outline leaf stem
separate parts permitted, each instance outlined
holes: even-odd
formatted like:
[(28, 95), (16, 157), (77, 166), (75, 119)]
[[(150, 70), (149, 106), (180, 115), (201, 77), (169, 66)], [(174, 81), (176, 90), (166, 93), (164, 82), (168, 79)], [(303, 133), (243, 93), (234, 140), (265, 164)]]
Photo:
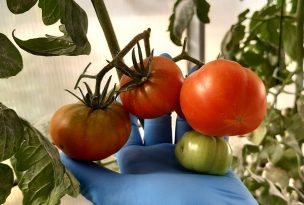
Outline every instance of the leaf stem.
[[(113, 59), (120, 51), (120, 49), (118, 41), (110, 18), (106, 7), (103, 0), (91, 0), (92, 3), (96, 13), (97, 17), (102, 28), (110, 51)], [(117, 70), (118, 77), (121, 78), (122, 74), (121, 72)], [(122, 62), (122, 59), (118, 59), (121, 60)]]

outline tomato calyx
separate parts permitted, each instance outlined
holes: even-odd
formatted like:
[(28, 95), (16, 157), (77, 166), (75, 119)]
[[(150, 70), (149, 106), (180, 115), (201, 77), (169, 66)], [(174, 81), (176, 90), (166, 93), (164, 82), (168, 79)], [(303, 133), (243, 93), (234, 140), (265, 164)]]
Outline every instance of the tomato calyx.
[(114, 84), (114, 86), (112, 90), (108, 93), (108, 89), (111, 81), (112, 76), (110, 76), (107, 81), (104, 88), (103, 89), (102, 93), (94, 94), (87, 83), (85, 81), (84, 83), (87, 90), (87, 92), (85, 95), (80, 87), (77, 87), (79, 90), (81, 94), (82, 98), (78, 96), (72, 92), (66, 89), (66, 90), (87, 106), (92, 108), (93, 110), (98, 109), (104, 109), (108, 107), (115, 99), (116, 88), (116, 84)]
[(125, 84), (119, 89), (118, 93), (124, 92), (132, 89), (138, 86), (143, 83), (149, 78), (151, 71), (153, 55), (153, 49), (148, 57), (148, 61), (146, 65), (144, 65), (144, 61), (141, 49), (139, 43), (137, 43), (137, 47), (139, 62), (137, 62), (135, 51), (135, 48), (132, 49), (132, 57), (133, 69), (130, 69), (128, 66), (120, 65), (115, 66), (118, 67), (125, 74), (129, 76), (132, 80)]

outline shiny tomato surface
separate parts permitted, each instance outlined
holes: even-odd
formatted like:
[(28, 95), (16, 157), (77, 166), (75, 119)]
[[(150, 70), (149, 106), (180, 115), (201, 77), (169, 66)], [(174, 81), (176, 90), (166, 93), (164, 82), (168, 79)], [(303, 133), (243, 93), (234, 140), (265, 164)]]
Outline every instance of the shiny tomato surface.
[(131, 129), (131, 125), (128, 112), (119, 102), (113, 102), (111, 105), (104, 109), (93, 109), (81, 103), (68, 104), (56, 111), (51, 120), (50, 125), (50, 133), (54, 144), (66, 154), (72, 158), (83, 160), (89, 160), (91, 161), (104, 159), (118, 151), (126, 142), (130, 134)]
[(181, 108), (184, 115), (189, 124), (197, 131), (203, 134), (214, 136), (237, 135), (242, 135), (251, 132), (259, 126), (265, 116), (267, 107), (265, 86), (260, 78), (252, 70), (242, 67), (239, 63), (223, 59), (219, 59), (206, 64), (186, 78), (182, 87), (180, 97)]
[[(165, 57), (157, 56), (152, 58), (151, 72), (149, 76), (142, 83), (136, 87), (130, 90), (121, 93), (120, 97), (123, 104), (129, 111), (131, 113), (139, 117), (144, 118), (154, 118), (159, 117), (174, 110), (178, 106), (179, 100), (180, 90), (184, 79), (181, 71), (174, 61)], [(120, 85), (122, 86), (131, 81), (131, 78), (125, 75), (123, 75), (120, 81)], [(145, 59), (143, 64), (146, 66), (149, 60)]]

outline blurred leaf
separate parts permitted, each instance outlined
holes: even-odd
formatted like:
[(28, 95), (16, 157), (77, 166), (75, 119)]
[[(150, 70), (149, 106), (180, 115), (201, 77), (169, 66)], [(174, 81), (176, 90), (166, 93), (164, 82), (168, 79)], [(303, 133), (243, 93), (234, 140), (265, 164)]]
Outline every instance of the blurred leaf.
[(247, 13), (248, 15), (249, 9), (247, 9), (240, 14), (239, 14), (237, 23), (231, 26), (231, 27), (227, 32), (224, 37), (221, 44), (221, 51), (223, 56), (227, 59), (236, 60), (236, 57), (235, 57), (240, 51), (240, 47), (241, 43), (245, 36), (245, 26), (241, 24), (246, 20), (247, 16), (246, 18)]
[(73, 0), (60, 0), (59, 3), (61, 15), (61, 23), (64, 24), (66, 29), (72, 40), (74, 44), (80, 47), (87, 47), (88, 43), (88, 40), (86, 35), (88, 28), (88, 20), (86, 12)]
[(36, 38), (27, 40), (21, 40), (16, 37), (13, 32), (13, 37), (18, 46), (28, 52), (35, 55), (48, 56), (55, 56), (66, 55), (70, 56), (83, 55), (87, 55), (90, 53), (91, 49), (89, 42), (85, 42), (87, 43), (82, 47), (75, 45), (68, 34), (58, 37), (48, 35), (45, 37)]
[(297, 108), (298, 112), (302, 119), (303, 121), (304, 119), (304, 95), (301, 95), (298, 99), (296, 103), (297, 103)]
[(7, 4), (7, 5), (9, 9), (12, 13), (17, 14), (23, 13), (29, 10), (36, 4), (38, 0), (6, 0)]
[(60, 10), (58, 0), (39, 0), (38, 6), (41, 8), (42, 12), (42, 19), (44, 24), (46, 25), (50, 25), (56, 23), (60, 18)]
[(169, 19), (169, 23), (168, 30), (170, 34), (170, 38), (174, 44), (180, 46), (182, 45), (181, 40), (183, 33), (188, 27), (190, 24), (195, 13), (200, 21), (200, 22), (205, 23), (209, 23), (210, 21), (208, 15), (210, 7), (209, 3), (205, 0), (176, 0), (175, 4), (174, 5), (172, 14)]
[(249, 50), (243, 53), (243, 60), (245, 60), (247, 65), (250, 65), (251, 67), (255, 67), (261, 64), (262, 61), (264, 61), (264, 58), (262, 54), (261, 53), (257, 53), (252, 50)]
[(300, 164), (299, 164), (297, 152), (291, 148), (287, 148), (286, 151), (285, 149), (281, 158), (281, 159), (274, 165), (281, 168), (287, 171), (290, 177), (298, 178), (299, 176)]
[(169, 27), (168, 29), (170, 33), (170, 37), (173, 42), (174, 43), (179, 46), (182, 46), (181, 41), (182, 35), (184, 31), (189, 25), (191, 21), (194, 14), (194, 9), (195, 5), (193, 0), (177, 0), (174, 5), (173, 12), (169, 19), (170, 21)]
[(2, 104), (0, 102), (0, 138), (1, 136), (0, 143), (0, 161), (2, 161), (8, 159), (15, 154), (18, 150), (21, 144), (24, 139), (23, 134), (24, 136), (24, 132), (23, 127), (21, 121), (17, 115), (14, 110), (8, 108)]
[(210, 21), (208, 15), (210, 7), (210, 6), (208, 2), (204, 0), (196, 0), (196, 12), (199, 19), (202, 23), (209, 23)]
[(267, 180), (269, 188), (268, 190), (265, 190), (260, 199), (261, 199), (262, 204), (284, 205), (288, 205), (287, 199), (286, 198), (281, 192), (275, 185), (274, 183), (273, 183), (269, 180)]
[(0, 33), (0, 78), (7, 78), (13, 76), (14, 76), (22, 70), (23, 66), (22, 56), (18, 50), (14, 45), (4, 34)]
[(296, 49), (297, 43), (296, 37), (297, 29), (296, 25), (293, 24), (292, 21), (286, 21), (284, 22), (283, 33), (283, 45), (284, 49), (288, 55), (289, 56), (294, 60), (298, 59), (297, 58), (297, 54), (298, 54)]
[(13, 186), (14, 179), (14, 175), (13, 171), (8, 165), (0, 163), (0, 199), (0, 204), (4, 204), (7, 198), (11, 192), (11, 190)]
[(236, 60), (236, 58), (235, 56), (240, 52), (240, 48), (241, 42), (245, 36), (245, 26), (239, 23), (238, 24), (231, 26), (230, 30), (226, 33), (222, 41), (221, 46), (221, 51), (223, 56), (227, 59)]
[(299, 141), (303, 141), (304, 139), (304, 134), (303, 136), (304, 130), (304, 122), (303, 118), (298, 114), (300, 113), (297, 113), (293, 115), (293, 116), (286, 119), (286, 125), (285, 123), (286, 128), (286, 132), (291, 135), (292, 135)]
[(74, 196), (78, 194), (79, 190), (79, 185), (75, 179), (66, 171), (65, 167), (61, 164), (58, 151), (50, 142), (46, 140), (38, 130), (25, 121), (23, 121), (23, 125), (26, 132), (25, 135), (26, 141), (21, 145), (20, 149), (11, 160), (13, 166), (18, 180), (18, 185), (23, 194), (23, 205), (32, 205), (37, 204), (42, 205), (59, 204), (61, 197), (68, 193)]
[(254, 144), (259, 145), (261, 144), (265, 137), (267, 133), (266, 125), (265, 125), (264, 121), (259, 127), (252, 132), (249, 136), (250, 142), (251, 140)]
[(278, 167), (273, 166), (273, 164), (272, 163), (268, 163), (266, 167), (264, 169), (263, 173), (263, 177), (268, 179), (269, 180), (273, 183), (275, 184), (279, 184), (282, 189), (283, 189), (287, 188), (289, 181), (290, 178), (286, 170), (283, 169)]

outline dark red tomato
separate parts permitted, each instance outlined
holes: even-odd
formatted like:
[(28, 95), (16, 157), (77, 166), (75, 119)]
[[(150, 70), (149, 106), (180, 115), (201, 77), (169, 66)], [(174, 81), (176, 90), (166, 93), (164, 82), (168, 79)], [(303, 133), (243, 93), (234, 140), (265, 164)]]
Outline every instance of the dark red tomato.
[(252, 71), (243, 67), (235, 62), (222, 59), (219, 59), (206, 64), (185, 79), (181, 92), (180, 99), (181, 107), (186, 119), (193, 129), (201, 133), (212, 136), (241, 135), (251, 132), (259, 126), (265, 116), (267, 107), (266, 96), (266, 91), (263, 83), (259, 77)]
[[(142, 118), (154, 118), (159, 117), (165, 114), (174, 110), (179, 103), (179, 99), (180, 91), (183, 81), (183, 75), (176, 63), (170, 59), (165, 57), (158, 56), (152, 58), (151, 73), (145, 81), (135, 88), (125, 92), (123, 92), (119, 95), (124, 106), (128, 109), (130, 113)], [(131, 78), (125, 75), (123, 75), (120, 81), (120, 85), (122, 86), (131, 81)], [(145, 59), (143, 64), (146, 66), (148, 61), (149, 60)]]
[(50, 133), (55, 145), (70, 157), (81, 160), (88, 160), (92, 161), (104, 159), (118, 151), (126, 142), (130, 134), (131, 129), (131, 125), (128, 112), (119, 102), (113, 102), (111, 105), (104, 109), (98, 109), (94, 110), (87, 106), (81, 103), (69, 104), (62, 107), (58, 110), (56, 112), (53, 116), (50, 123)]

